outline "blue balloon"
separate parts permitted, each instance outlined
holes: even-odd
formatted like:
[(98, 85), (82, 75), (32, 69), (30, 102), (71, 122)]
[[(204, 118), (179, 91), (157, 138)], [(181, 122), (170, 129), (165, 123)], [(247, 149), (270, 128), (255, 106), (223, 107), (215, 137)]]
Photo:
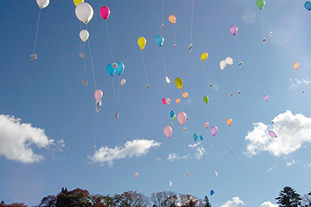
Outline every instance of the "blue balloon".
[(116, 70), (116, 68), (114, 68), (112, 64), (108, 64), (110, 65), (107, 65), (107, 69), (108, 73), (112, 76), (115, 74)]
[(155, 42), (161, 47), (163, 46), (164, 40), (163, 36), (159, 35), (155, 38)]
[(204, 135), (200, 135), (200, 140), (202, 141), (204, 137), (202, 136)]
[(210, 193), (211, 197), (214, 193), (214, 190), (211, 190)]
[(306, 1), (304, 5), (304, 6), (309, 12), (311, 9), (311, 2), (310, 1)]
[(117, 72), (119, 76), (121, 76), (123, 72), (125, 67), (123, 63), (121, 62), (119, 62), (117, 63), (118, 67), (116, 68), (116, 72)]
[(170, 111), (170, 116), (172, 119), (175, 114), (175, 111), (171, 110), (173, 111)]
[(196, 133), (194, 133), (193, 138), (195, 142), (198, 138), (198, 134)]

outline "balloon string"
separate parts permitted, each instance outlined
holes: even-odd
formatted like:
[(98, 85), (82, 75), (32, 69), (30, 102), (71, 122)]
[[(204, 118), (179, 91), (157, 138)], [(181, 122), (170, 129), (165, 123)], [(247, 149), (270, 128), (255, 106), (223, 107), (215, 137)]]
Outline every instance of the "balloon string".
[(240, 63), (241, 61), (240, 52), (238, 42), (236, 35), (235, 38), (237, 50), (239, 61)]
[[(80, 42), (80, 51), (82, 51), (82, 41), (78, 41)], [(80, 20), (80, 32), (82, 29), (82, 25), (81, 27), (82, 22)]]
[(38, 33), (40, 20), (41, 14), (41, 9), (39, 9), (39, 13), (38, 17), (36, 30), (35, 37), (34, 46), (33, 50), (33, 54), (35, 54), (36, 45), (37, 43)]
[(262, 30), (262, 34), (264, 40), (264, 26), (263, 17), (263, 13), (261, 9), (261, 18)]
[(112, 85), (113, 89), (114, 101), (116, 105), (116, 100), (115, 89), (113, 81), (113, 77), (111, 77)]
[(226, 84), (227, 88), (229, 92), (230, 94), (231, 92), (229, 86), (226, 79), (223, 71), (222, 70), (222, 74)]
[(161, 47), (162, 58), (165, 72), (166, 78), (167, 76), (167, 71), (166, 64), (164, 56), (163, 48)]
[(85, 54), (86, 50), (85, 47), (85, 43), (83, 43), (83, 51), (84, 59), (83, 57), (84, 61), (83, 59), (84, 63), (84, 72), (83, 76), (85, 79), (86, 75), (86, 65)]
[(90, 40), (88, 40), (88, 44), (90, 56), (91, 66), (93, 78), (94, 83), (95, 91), (97, 90), (96, 82), (94, 69), (93, 62), (92, 54), (90, 44)]
[(146, 67), (145, 63), (143, 49), (142, 51), (142, 57), (143, 61), (144, 71), (146, 83), (146, 85), (148, 85), (148, 81), (147, 76)]
[(105, 21), (106, 25), (107, 33), (110, 46), (111, 56), (112, 56), (112, 60), (114, 63), (114, 58), (113, 54), (111, 41), (108, 27), (107, 21)]
[(117, 99), (117, 105), (120, 105), (119, 99), (120, 95), (120, 77), (119, 75), (119, 80), (117, 85), (118, 85)]
[(236, 84), (238, 90), (240, 90), (240, 88), (238, 84), (237, 77), (236, 79), (235, 69), (233, 65), (233, 72)]
[(266, 14), (264, 12), (263, 14), (265, 17), (268, 24), (268, 26), (271, 33), (272, 31), (269, 20)]
[(173, 25), (174, 35), (174, 44), (176, 44), (176, 37), (175, 24)]
[(164, 23), (164, 0), (162, 0), (162, 26)]
[(97, 127), (98, 123), (97, 125), (98, 121), (98, 113), (96, 113), (95, 116), (96, 116), (95, 119), (95, 127), (94, 142), (94, 148), (96, 151), (97, 139)]
[(190, 35), (190, 45), (192, 42), (192, 36), (193, 24), (193, 20), (194, 6), (194, 0), (192, 0), (192, 7), (191, 16), (191, 20)]
[(209, 81), (210, 84), (211, 82), (205, 69), (205, 67), (203, 61), (201, 61), (201, 62), (203, 69), (204, 72), (206, 76), (208, 81)]

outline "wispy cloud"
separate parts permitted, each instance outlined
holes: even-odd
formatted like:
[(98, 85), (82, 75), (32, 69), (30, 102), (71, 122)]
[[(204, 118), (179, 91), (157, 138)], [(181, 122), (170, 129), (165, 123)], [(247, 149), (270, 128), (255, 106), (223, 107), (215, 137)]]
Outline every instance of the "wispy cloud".
[(198, 146), (200, 147), (197, 147), (196, 151), (194, 155), (194, 156), (196, 159), (200, 159), (204, 158), (204, 157), (207, 153), (204, 148), (203, 146)]
[(262, 202), (261, 207), (279, 207), (279, 205), (273, 204), (269, 201), (263, 203)]
[(189, 158), (190, 155), (189, 154), (181, 156), (180, 156), (175, 153), (170, 153), (167, 159), (169, 161), (173, 162), (175, 160), (181, 159), (185, 159)]
[(239, 197), (233, 197), (232, 200), (227, 201), (227, 202), (220, 206), (221, 207), (235, 207), (241, 205), (245, 205), (245, 204), (242, 200), (241, 201)]
[[(257, 154), (261, 151), (267, 151), (276, 156), (286, 155), (296, 151), (306, 142), (311, 142), (311, 118), (306, 117), (302, 114), (298, 114), (294, 115), (291, 111), (287, 110), (286, 112), (279, 115), (273, 119), (273, 125), (267, 125), (260, 122), (252, 124), (254, 125), (253, 130), (248, 132), (247, 136), (244, 138), (247, 142), (246, 151), (245, 153), (249, 156), (253, 156)], [(273, 138), (268, 135), (268, 130), (273, 130), (277, 134), (277, 138)]]
[(286, 167), (289, 167), (295, 164), (297, 162), (294, 160), (290, 161), (292, 162), (287, 162), (286, 165)]
[(124, 145), (124, 147), (116, 146), (113, 148), (108, 148), (107, 146), (103, 146), (99, 149), (94, 152), (93, 156), (88, 156), (88, 157), (91, 161), (95, 163), (99, 163), (103, 165), (107, 163), (111, 166), (115, 160), (123, 159), (128, 157), (130, 158), (136, 156), (141, 156), (148, 153), (150, 148), (160, 147), (161, 143), (156, 142), (153, 140), (144, 140), (146, 139), (139, 140), (137, 139), (132, 141), (127, 141)]
[(200, 145), (202, 143), (200, 142), (196, 143), (192, 145), (190, 144), (188, 145), (190, 148), (194, 148)]
[(311, 82), (310, 80), (303, 79), (297, 80), (299, 79), (295, 79), (289, 78), (291, 83), (290, 88), (296, 88), (303, 84), (305, 85), (309, 85)]
[[(33, 145), (36, 145), (37, 148), (47, 148), (51, 146), (55, 145), (54, 140), (48, 138), (45, 134), (44, 130), (39, 128), (34, 127), (29, 123), (21, 123), (21, 119), (12, 116), (0, 114), (0, 155), (4, 155), (7, 159), (25, 163), (32, 163), (40, 161), (45, 158), (41, 155), (34, 153), (33, 149)], [(64, 144), (63, 140), (57, 142), (57, 147), (62, 147)], [(62, 142), (62, 146), (59, 146), (58, 142)]]

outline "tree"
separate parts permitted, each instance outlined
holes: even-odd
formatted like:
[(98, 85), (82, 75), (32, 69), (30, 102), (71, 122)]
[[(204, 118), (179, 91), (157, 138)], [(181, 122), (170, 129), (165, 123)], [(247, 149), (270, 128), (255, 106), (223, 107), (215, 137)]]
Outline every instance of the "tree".
[(166, 191), (162, 192), (152, 193), (150, 199), (151, 203), (153, 207), (170, 207), (174, 204), (177, 199), (177, 198), (176, 194), (170, 191)]
[(57, 195), (57, 198), (56, 207), (73, 207), (71, 206), (80, 207), (92, 207), (92, 200), (90, 195), (88, 191), (77, 188), (77, 189), (71, 191), (63, 190), (62, 188), (62, 192)]
[(56, 204), (57, 200), (56, 196), (52, 195), (47, 195), (49, 196), (44, 197), (41, 201), (39, 205), (39, 207), (56, 207)]
[(212, 207), (207, 196), (205, 196), (204, 199), (205, 204), (204, 207)]
[(114, 197), (114, 200), (117, 205), (117, 206), (124, 207), (144, 207), (148, 206), (149, 202), (148, 198), (142, 194), (138, 193), (135, 191), (127, 191), (120, 195), (116, 194)]
[(311, 207), (311, 192), (310, 192), (306, 195), (305, 194), (302, 200), (303, 202), (302, 206), (305, 207)]
[(302, 200), (300, 196), (293, 188), (286, 186), (286, 188), (285, 186), (281, 192), (280, 191), (279, 197), (276, 198), (277, 202), (277, 204), (280, 204), (280, 207), (297, 207), (301, 205), (301, 200)]

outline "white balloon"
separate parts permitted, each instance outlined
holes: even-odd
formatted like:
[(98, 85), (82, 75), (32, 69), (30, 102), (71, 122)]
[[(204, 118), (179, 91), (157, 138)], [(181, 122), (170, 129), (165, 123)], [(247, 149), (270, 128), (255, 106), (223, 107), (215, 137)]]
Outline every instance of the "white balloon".
[(80, 38), (83, 42), (86, 42), (88, 40), (89, 36), (89, 32), (88, 31), (84, 29), (85, 30), (81, 30), (79, 34)]
[(233, 65), (233, 59), (231, 57), (227, 57), (225, 60), (227, 64), (232, 65)]
[(75, 9), (75, 13), (78, 19), (84, 23), (87, 24), (92, 18), (94, 14), (93, 7), (92, 9), (91, 5), (85, 2), (81, 2), (83, 3), (78, 4)]
[(220, 66), (221, 70), (224, 70), (225, 66), (226, 68), (227, 62), (225, 60), (221, 60), (220, 62)]
[(40, 9), (42, 9), (48, 6), (49, 4), (49, 0), (36, 0), (37, 3)]
[(126, 83), (126, 79), (122, 79), (121, 82), (121, 86), (122, 86)]

